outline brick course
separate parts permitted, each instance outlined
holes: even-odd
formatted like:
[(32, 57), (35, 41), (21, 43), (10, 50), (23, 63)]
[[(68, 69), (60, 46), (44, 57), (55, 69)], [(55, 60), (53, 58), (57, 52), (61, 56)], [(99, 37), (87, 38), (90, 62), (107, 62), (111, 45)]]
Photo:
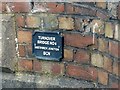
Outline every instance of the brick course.
[[(16, 37), (18, 40), (18, 42), (16, 42), (16, 47), (18, 44), (18, 50), (16, 51), (19, 55), (16, 57), (18, 60), (18, 70), (23, 71), (35, 72), (44, 75), (61, 76), (77, 78), (79, 80), (83, 79), (89, 81), (93, 81), (93, 83), (99, 83), (107, 87), (107, 86), (112, 87), (118, 87), (118, 86), (114, 80), (114, 78), (109, 77), (111, 76), (116, 77), (119, 79), (119, 58), (119, 40), (119, 25), (120, 27), (119, 22), (120, 16), (119, 12), (120, 2), (118, 3), (100, 2), (83, 3), (83, 2), (74, 3), (68, 2), (70, 3), (64, 2), (34, 2), (32, 7), (32, 4), (28, 2), (19, 2), (21, 3), (15, 2), (9, 3), (5, 2), (7, 3), (2, 3), (2, 6), (0, 6), (0, 10), (3, 14), (14, 14), (13, 17), (15, 17), (15, 23)], [(39, 60), (35, 58), (32, 54), (32, 34), (35, 30), (46, 31), (54, 32), (53, 31), (61, 32), (61, 34), (64, 38), (64, 43), (63, 41), (64, 47), (64, 53), (63, 54), (64, 58), (59, 62)], [(113, 82), (109, 82), (112, 78)], [(6, 23), (6, 20), (2, 20), (3, 22), (5, 21)], [(114, 13), (117, 12), (116, 14)]]

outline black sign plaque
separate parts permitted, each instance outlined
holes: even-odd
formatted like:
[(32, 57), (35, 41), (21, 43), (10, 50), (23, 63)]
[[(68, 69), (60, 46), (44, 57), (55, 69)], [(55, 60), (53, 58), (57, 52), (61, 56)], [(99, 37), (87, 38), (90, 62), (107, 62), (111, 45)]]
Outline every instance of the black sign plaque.
[(48, 60), (60, 61), (60, 60), (63, 56), (63, 38), (59, 32), (45, 32), (35, 31), (32, 36), (32, 51), (34, 56), (39, 59)]

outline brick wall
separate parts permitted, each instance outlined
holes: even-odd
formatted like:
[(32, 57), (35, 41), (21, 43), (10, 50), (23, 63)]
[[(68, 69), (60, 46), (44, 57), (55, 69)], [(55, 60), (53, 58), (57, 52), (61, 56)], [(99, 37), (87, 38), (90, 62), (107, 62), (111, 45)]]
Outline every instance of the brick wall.
[[(118, 82), (120, 79), (119, 69), (117, 68), (120, 68), (119, 44), (120, 38), (118, 37), (120, 32), (120, 1), (119, 3), (115, 3), (95, 2), (85, 3), (80, 2), (80, 3), (48, 2), (44, 3), (38, 2), (29, 3), (31, 2), (14, 2), (10, 3), (6, 2), (8, 3), (2, 3), (2, 6), (0, 6), (0, 11), (7, 14), (10, 13), (14, 13), (16, 34), (17, 41), (16, 46), (18, 45), (18, 50), (17, 48), (16, 54), (18, 58), (17, 68), (16, 71), (25, 72), (34, 72), (42, 74), (46, 74), (54, 76), (64, 76), (79, 79), (83, 79), (88, 81), (92, 81), (100, 85), (103, 85), (114, 88), (118, 88)], [(32, 54), (32, 48), (31, 44), (32, 40), (32, 32), (39, 29), (40, 31), (44, 30), (53, 31), (60, 31), (64, 37), (64, 57), (61, 62), (54, 62), (41, 60), (37, 60)]]

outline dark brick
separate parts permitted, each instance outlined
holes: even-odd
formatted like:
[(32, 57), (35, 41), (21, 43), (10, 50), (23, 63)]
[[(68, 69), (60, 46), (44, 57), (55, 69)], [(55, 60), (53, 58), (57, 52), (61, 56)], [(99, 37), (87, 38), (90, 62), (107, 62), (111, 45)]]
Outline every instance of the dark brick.
[(90, 80), (94, 81), (97, 80), (97, 70), (95, 68), (89, 67), (85, 68), (81, 66), (71, 65), (69, 65), (66, 67), (67, 71), (68, 72), (66, 72), (68, 76), (77, 78), (81, 78), (86, 80)]
[(76, 14), (87, 15), (92, 16), (96, 16), (96, 10), (90, 9), (92, 8), (79, 7), (75, 7), (75, 12)]
[(18, 13), (25, 12), (30, 12), (31, 10), (31, 4), (28, 2), (13, 2), (11, 5), (13, 12), (20, 12)]
[(32, 60), (22, 59), (21, 58), (18, 62), (18, 70), (23, 71), (32, 71)]
[(74, 61), (80, 63), (89, 63), (90, 59), (90, 56), (86, 51), (80, 50), (81, 51), (77, 51), (74, 55)]
[(48, 10), (49, 8), (48, 12), (55, 13), (60, 13), (64, 12), (64, 4), (60, 4), (53, 2), (49, 2), (47, 3), (46, 3)]
[(70, 34), (64, 34), (64, 44), (67, 45), (76, 47), (83, 48), (88, 46), (93, 45), (95, 44), (96, 46), (97, 40), (92, 38), (94, 37), (92, 36), (83, 36), (79, 34), (76, 34), (72, 33)]

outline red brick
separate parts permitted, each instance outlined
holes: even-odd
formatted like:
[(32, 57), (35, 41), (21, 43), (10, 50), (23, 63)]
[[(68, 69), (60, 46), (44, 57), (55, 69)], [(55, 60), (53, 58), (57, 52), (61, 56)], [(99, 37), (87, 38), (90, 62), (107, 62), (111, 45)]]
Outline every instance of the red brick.
[(68, 61), (72, 61), (73, 59), (73, 50), (68, 49), (64, 49), (64, 60)]
[(108, 73), (102, 71), (98, 71), (98, 82), (104, 85), (108, 85)]
[(81, 50), (83, 51), (79, 50), (81, 51), (77, 51), (74, 55), (74, 61), (78, 62), (79, 63), (89, 63), (90, 59), (90, 55), (85, 51)]
[(91, 8), (79, 7), (75, 7), (75, 13), (78, 14), (84, 15), (95, 16), (96, 14), (96, 10), (92, 10)]
[(64, 4), (60, 4), (52, 2), (48, 2), (47, 4), (47, 8), (50, 10), (48, 12), (56, 13), (60, 13), (64, 12)]
[(115, 57), (120, 57), (120, 55), (118, 51), (120, 51), (120, 44), (117, 43), (119, 42), (112, 41), (114, 42), (110, 41), (109, 44), (109, 53)]
[(19, 45), (18, 50), (19, 48), (19, 56), (21, 57), (25, 57), (26, 56), (26, 52), (25, 47), (24, 45)]
[(31, 4), (28, 2), (14, 2), (11, 4), (12, 6), (11, 5), (13, 12), (30, 12), (31, 8)]
[[(97, 44), (97, 40), (92, 38), (94, 37), (92, 36), (83, 36), (79, 34), (75, 34), (71, 33), (72, 34), (64, 34), (64, 44), (67, 45), (77, 47), (82, 48), (92, 45), (90, 46), (95, 45)], [(94, 40), (94, 41), (93, 42), (93, 40)]]
[(117, 11), (118, 15), (118, 19), (120, 19), (120, 1), (118, 7)]
[(52, 69), (51, 70), (53, 75), (60, 75), (64, 73), (64, 65), (63, 64), (59, 64), (55, 63), (52, 65)]
[(32, 60), (22, 59), (18, 61), (18, 70), (23, 71), (32, 71)]
[(24, 19), (25, 20), (24, 16), (20, 15), (16, 17), (16, 22), (18, 27), (24, 27), (25, 25)]
[(114, 62), (113, 65), (113, 74), (118, 75), (116, 76), (120, 76), (120, 62)]
[(33, 69), (34, 71), (41, 72), (42, 70), (42, 66), (40, 61), (36, 60), (34, 60), (33, 63)]
[(112, 62), (111, 58), (109, 58), (105, 56), (104, 57), (104, 63), (103, 68), (108, 71), (111, 72), (112, 72)]
[(21, 43), (31, 43), (32, 41), (32, 33), (29, 31), (25, 31), (19, 30), (17, 34), (18, 34), (18, 42)]
[(6, 12), (6, 3), (2, 2), (0, 2), (0, 13), (4, 12), (5, 10)]
[(101, 11), (97, 11), (96, 16), (104, 20), (108, 20), (110, 17), (108, 13), (106, 12)]
[(74, 13), (74, 6), (72, 4), (68, 4), (68, 2), (65, 7), (66, 7), (66, 13)]
[(95, 68), (89, 67), (85, 68), (81, 66), (72, 65), (68, 65), (66, 69), (68, 70), (66, 72), (68, 76), (78, 78), (89, 80), (93, 80), (91, 81), (97, 80), (97, 70)]
[(31, 45), (27, 45), (26, 48), (26, 53), (28, 57), (32, 57), (32, 45), (30, 44)]

